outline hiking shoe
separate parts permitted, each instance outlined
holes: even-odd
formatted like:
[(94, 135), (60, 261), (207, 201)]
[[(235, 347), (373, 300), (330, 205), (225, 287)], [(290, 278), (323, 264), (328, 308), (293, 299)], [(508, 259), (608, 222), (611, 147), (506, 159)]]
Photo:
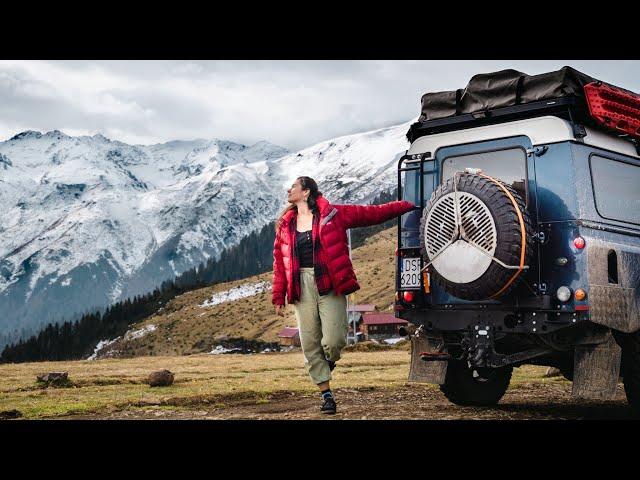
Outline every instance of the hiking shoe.
[(325, 399), (323, 404), (320, 409), (322, 413), (327, 414), (335, 414), (337, 406), (335, 401), (333, 397), (331, 396), (330, 396)]

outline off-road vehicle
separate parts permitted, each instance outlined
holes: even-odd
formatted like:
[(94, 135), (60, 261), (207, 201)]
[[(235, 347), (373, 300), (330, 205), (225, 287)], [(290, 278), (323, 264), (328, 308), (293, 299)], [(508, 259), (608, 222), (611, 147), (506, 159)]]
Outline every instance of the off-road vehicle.
[(532, 76), (511, 69), (472, 77), (465, 89), (424, 94), (421, 115), (407, 133), (411, 146), (398, 162), (398, 197), (416, 203), (416, 209), (402, 216), (398, 224), (395, 316), (408, 320), (413, 349), (409, 380), (437, 383), (450, 401), (462, 405), (489, 405), (497, 403), (508, 388), (513, 368), (527, 363), (557, 367), (573, 383), (572, 394), (581, 398), (611, 399), (621, 375), (629, 404), (640, 411), (640, 95), (598, 80), (566, 66), (558, 71)]

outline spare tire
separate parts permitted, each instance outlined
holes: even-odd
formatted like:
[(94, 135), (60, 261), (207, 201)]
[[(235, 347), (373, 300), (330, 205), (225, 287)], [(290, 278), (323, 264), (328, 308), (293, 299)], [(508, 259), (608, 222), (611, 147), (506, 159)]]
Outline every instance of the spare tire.
[[(432, 281), (442, 286), (446, 292), (456, 297), (467, 300), (482, 300), (501, 297), (509, 293), (521, 280), (525, 271), (522, 267), (529, 265), (532, 257), (534, 232), (531, 220), (521, 196), (511, 187), (501, 181), (479, 173), (464, 172), (457, 175), (457, 192), (454, 191), (454, 179), (450, 178), (434, 191), (423, 211), (420, 227), (421, 251), (426, 264), (432, 262), (429, 268)], [(457, 226), (456, 199), (459, 206), (462, 229)], [(516, 266), (518, 269), (509, 269), (499, 263), (496, 259), (508, 266)]]

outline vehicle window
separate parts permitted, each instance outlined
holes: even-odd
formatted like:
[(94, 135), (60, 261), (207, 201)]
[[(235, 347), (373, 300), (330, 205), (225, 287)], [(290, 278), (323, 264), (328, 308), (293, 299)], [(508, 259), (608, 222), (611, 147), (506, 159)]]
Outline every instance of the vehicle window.
[(512, 148), (508, 149), (500, 150), (465, 155), (448, 157), (444, 159), (442, 167), (442, 181), (452, 177), (456, 171), (464, 171), (465, 168), (480, 168), (484, 174), (503, 181), (515, 189), (526, 199), (526, 154), (524, 150), (520, 148)]
[(619, 221), (640, 224), (640, 166), (630, 164), (595, 155), (592, 155), (590, 161), (592, 179), (596, 208), (600, 216)]
[[(420, 194), (418, 178), (419, 174), (419, 170), (406, 171), (402, 179), (402, 188), (403, 190), (402, 199), (410, 201), (416, 205), (420, 205)], [(424, 199), (425, 203), (428, 201), (433, 191), (434, 175), (433, 171), (434, 165), (434, 161), (426, 161), (423, 170), (425, 172), (423, 181)]]
[(418, 205), (420, 200), (419, 189), (419, 183), (418, 181), (419, 175), (418, 171), (414, 170), (406, 171), (403, 179), (405, 183), (402, 185), (403, 191), (402, 199), (410, 201), (416, 205)]

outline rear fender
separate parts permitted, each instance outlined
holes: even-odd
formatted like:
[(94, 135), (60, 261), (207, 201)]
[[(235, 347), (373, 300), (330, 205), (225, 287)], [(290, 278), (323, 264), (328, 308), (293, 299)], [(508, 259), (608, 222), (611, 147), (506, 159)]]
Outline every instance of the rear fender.
[[(627, 333), (634, 332), (640, 329), (640, 247), (611, 242), (605, 242), (597, 238), (584, 235), (588, 246), (587, 257), (589, 283), (588, 300), (591, 321)], [(614, 251), (617, 259), (617, 284), (609, 283), (608, 270), (608, 256), (610, 251)]]

